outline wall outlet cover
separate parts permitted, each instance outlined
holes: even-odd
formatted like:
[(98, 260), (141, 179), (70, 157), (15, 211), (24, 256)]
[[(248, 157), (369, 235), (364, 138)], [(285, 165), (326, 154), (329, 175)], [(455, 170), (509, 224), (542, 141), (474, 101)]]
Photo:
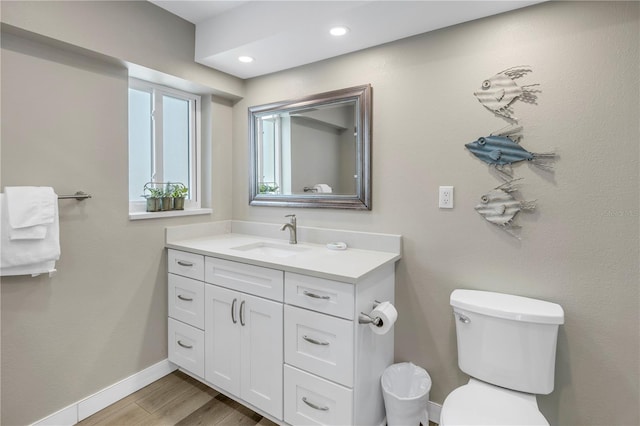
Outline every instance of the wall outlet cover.
[(454, 186), (439, 186), (439, 208), (453, 208), (454, 205), (453, 200), (453, 196)]

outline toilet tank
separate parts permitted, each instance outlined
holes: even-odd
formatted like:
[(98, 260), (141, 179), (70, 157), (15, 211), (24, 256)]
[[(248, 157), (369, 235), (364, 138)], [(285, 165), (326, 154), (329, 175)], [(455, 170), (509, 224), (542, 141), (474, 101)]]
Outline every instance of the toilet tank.
[(482, 291), (457, 289), (452, 292), (449, 302), (453, 308), (456, 327), (459, 366), (461, 370), (473, 377), (492, 384), (514, 390), (535, 394), (550, 394), (554, 388), (555, 362), (558, 326), (564, 323), (564, 312), (560, 305), (540, 300), (506, 294)]

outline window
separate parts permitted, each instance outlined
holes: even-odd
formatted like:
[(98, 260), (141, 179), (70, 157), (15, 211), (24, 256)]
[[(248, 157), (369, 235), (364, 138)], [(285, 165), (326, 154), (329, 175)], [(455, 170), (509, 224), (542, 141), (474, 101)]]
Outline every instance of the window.
[(145, 211), (146, 203), (142, 197), (145, 184), (149, 182), (158, 183), (183, 183), (189, 189), (185, 204), (185, 209), (200, 209), (200, 176), (199, 163), (200, 145), (199, 141), (200, 101), (199, 96), (135, 79), (130, 79), (129, 90), (129, 197), (130, 213)]

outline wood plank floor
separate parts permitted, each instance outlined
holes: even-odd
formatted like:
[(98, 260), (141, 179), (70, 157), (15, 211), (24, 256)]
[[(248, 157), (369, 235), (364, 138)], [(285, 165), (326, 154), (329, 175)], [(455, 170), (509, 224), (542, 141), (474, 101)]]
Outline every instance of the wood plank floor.
[[(278, 425), (229, 398), (185, 374), (179, 371), (175, 371), (78, 423), (82, 426), (168, 426), (172, 425), (183, 426), (276, 426)], [(429, 422), (429, 426), (438, 426), (434, 423)]]
[(213, 425), (228, 426), (232, 425), (253, 426), (276, 426), (276, 424), (238, 403), (179, 371), (175, 371), (78, 423), (83, 426), (121, 426), (146, 425), (150, 426), (169, 425), (189, 426), (196, 425)]

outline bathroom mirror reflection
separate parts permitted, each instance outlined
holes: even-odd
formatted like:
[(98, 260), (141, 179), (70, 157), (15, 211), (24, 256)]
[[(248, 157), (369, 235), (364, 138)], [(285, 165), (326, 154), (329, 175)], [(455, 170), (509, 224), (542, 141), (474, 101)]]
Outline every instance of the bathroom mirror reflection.
[(251, 150), (250, 205), (300, 207), (314, 207), (360, 209), (371, 209), (370, 155), (371, 99), (371, 85), (364, 85), (310, 96), (300, 99), (278, 102), (249, 108), (249, 125)]

